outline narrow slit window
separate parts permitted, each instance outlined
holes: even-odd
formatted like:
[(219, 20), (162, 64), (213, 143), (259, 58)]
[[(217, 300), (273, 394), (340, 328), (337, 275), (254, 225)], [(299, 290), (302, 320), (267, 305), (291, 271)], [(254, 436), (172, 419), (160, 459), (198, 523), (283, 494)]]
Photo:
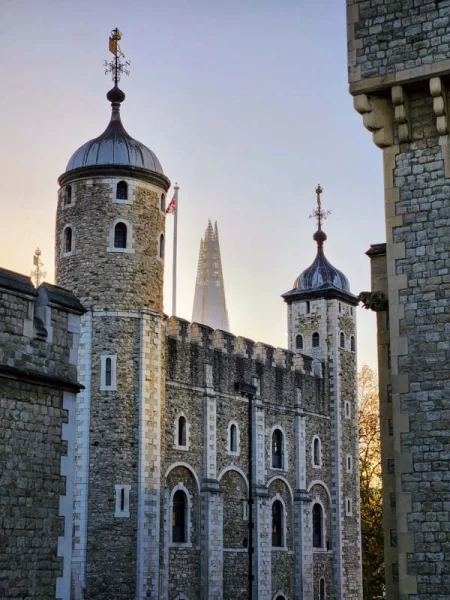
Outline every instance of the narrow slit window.
[(106, 358), (105, 363), (105, 385), (107, 386), (111, 386), (112, 384), (112, 359), (110, 358)]
[(315, 438), (314, 440), (313, 447), (313, 462), (314, 466), (320, 466), (321, 462), (321, 453), (320, 442), (319, 438)]
[(71, 227), (67, 227), (64, 232), (64, 252), (69, 254), (72, 250), (73, 242), (73, 236), (72, 229)]
[(351, 455), (347, 455), (347, 472), (351, 473), (352, 471), (352, 466), (353, 464), (352, 457)]
[(231, 424), (230, 429), (230, 452), (237, 453), (237, 427), (235, 424)]
[(165, 246), (164, 235), (162, 234), (160, 235), (159, 246), (159, 257), (162, 259), (164, 259), (165, 250)]
[(351, 347), (351, 351), (353, 352), (357, 351), (356, 350), (355, 336), (352, 335), (350, 339)]
[(321, 548), (323, 545), (323, 536), (322, 532), (323, 522), (323, 513), (321, 505), (316, 502), (313, 507), (312, 515), (313, 525), (313, 547), (317, 548)]
[(319, 347), (320, 343), (320, 338), (319, 333), (316, 332), (312, 334), (312, 346), (315, 347)]
[(114, 248), (119, 248), (123, 249), (127, 248), (127, 227), (122, 221), (116, 224), (114, 232)]
[(303, 338), (300, 334), (296, 336), (296, 349), (299, 350), (303, 350)]
[(186, 495), (182, 490), (178, 490), (174, 495), (173, 499), (172, 516), (172, 541), (175, 543), (186, 543), (187, 537), (186, 533), (187, 517), (187, 499)]
[(306, 314), (309, 314), (310, 312), (310, 301), (306, 301)]
[(280, 500), (275, 500), (272, 505), (272, 546), (277, 547), (283, 547), (283, 506)]
[(117, 184), (116, 193), (116, 199), (121, 200), (127, 200), (128, 198), (128, 185), (125, 181), (121, 181)]
[(178, 422), (178, 445), (181, 446), (186, 446), (187, 436), (186, 437), (186, 432), (187, 426), (186, 419), (184, 416), (180, 416)]
[(123, 487), (120, 492), (120, 510), (123, 511), (125, 510), (125, 490)]
[(160, 207), (161, 211), (165, 212), (166, 206), (165, 194), (161, 194), (160, 203)]
[(325, 582), (324, 578), (321, 578), (319, 584), (319, 600), (326, 600)]
[(71, 185), (68, 185), (65, 190), (64, 201), (64, 205), (66, 206), (71, 204), (72, 202), (72, 189)]
[(272, 439), (272, 467), (280, 469), (283, 468), (283, 436), (282, 432), (278, 429), (273, 432)]
[(341, 348), (345, 348), (345, 335), (342, 331), (340, 334), (340, 346)]

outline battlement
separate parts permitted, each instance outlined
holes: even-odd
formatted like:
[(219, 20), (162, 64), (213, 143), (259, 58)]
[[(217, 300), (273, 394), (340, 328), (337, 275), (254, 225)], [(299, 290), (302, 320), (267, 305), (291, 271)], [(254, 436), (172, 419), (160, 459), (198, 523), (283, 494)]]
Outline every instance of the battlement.
[(197, 323), (193, 323), (181, 318), (173, 316), (166, 320), (166, 333), (169, 338), (173, 338), (181, 342), (194, 344), (208, 351), (218, 350), (225, 355), (240, 357), (256, 361), (272, 368), (278, 367), (289, 371), (293, 371), (319, 378), (323, 377), (322, 361), (307, 355), (293, 352), (261, 342), (255, 342), (250, 339), (232, 334), (219, 329), (215, 330), (208, 326)]
[(76, 372), (80, 317), (86, 310), (72, 293), (60, 287), (45, 283), (35, 288), (29, 277), (4, 269), (0, 269), (0, 376), (12, 378), (37, 378), (44, 382), (53, 383), (72, 391), (79, 391)]

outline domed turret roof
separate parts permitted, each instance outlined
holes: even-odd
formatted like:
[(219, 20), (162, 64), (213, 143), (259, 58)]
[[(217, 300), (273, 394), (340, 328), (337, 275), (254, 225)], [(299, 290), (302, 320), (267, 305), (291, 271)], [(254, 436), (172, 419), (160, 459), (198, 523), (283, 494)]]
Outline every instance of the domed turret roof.
[(329, 262), (324, 253), (323, 244), (328, 237), (320, 228), (313, 236), (318, 245), (317, 254), (313, 263), (298, 276), (294, 283), (293, 288), (300, 291), (318, 290), (333, 287), (346, 292), (350, 292), (350, 288), (348, 280), (346, 276)]
[(120, 118), (120, 104), (125, 100), (125, 94), (116, 85), (107, 95), (107, 99), (111, 102), (112, 108), (111, 119), (106, 129), (100, 136), (85, 143), (74, 152), (67, 165), (66, 172), (79, 168), (100, 165), (123, 165), (142, 168), (163, 175), (163, 169), (157, 157), (150, 149), (140, 142), (132, 138), (125, 129)]

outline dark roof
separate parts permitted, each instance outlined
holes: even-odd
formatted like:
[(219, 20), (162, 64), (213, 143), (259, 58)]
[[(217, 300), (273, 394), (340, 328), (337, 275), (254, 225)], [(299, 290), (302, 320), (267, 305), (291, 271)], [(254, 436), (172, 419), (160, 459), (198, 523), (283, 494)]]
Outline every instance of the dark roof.
[(372, 244), (369, 249), (366, 253), (366, 255), (370, 257), (370, 256), (381, 255), (386, 254), (386, 243), (380, 243), (376, 244)]
[(6, 269), (0, 268), (0, 287), (9, 290), (9, 291), (36, 297), (38, 294), (32, 282), (30, 277)]
[(77, 314), (82, 314), (86, 312), (86, 310), (76, 296), (71, 292), (61, 287), (47, 283), (43, 283), (39, 288), (39, 291), (42, 290), (46, 293), (49, 304)]

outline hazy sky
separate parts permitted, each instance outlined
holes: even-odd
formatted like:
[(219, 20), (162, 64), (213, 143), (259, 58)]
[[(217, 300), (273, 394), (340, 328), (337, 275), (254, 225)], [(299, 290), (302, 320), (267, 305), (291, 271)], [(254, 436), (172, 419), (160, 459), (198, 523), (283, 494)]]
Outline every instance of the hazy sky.
[[(316, 224), (308, 218), (315, 205), (315, 185), (322, 183), (324, 207), (333, 212), (323, 227), (329, 237), (324, 249), (329, 260), (349, 277), (352, 293), (370, 289), (369, 259), (364, 255), (370, 244), (385, 241), (381, 155), (353, 108), (347, 85), (345, 0), (163, 0), (38, 0), (0, 0), (0, 50), (2, 58), (2, 81), (0, 163), (1, 178), (0, 215), (3, 226), (0, 241), (0, 266), (29, 274), (35, 247), (41, 248), (49, 282), (53, 280), (54, 224), (58, 178), (73, 152), (86, 141), (100, 134), (108, 124), (110, 108), (104, 96), (112, 84), (103, 71), (102, 59), (108, 58), (108, 35), (116, 25), (123, 33), (122, 48), (131, 63), (131, 75), (120, 82), (128, 97), (122, 107), (122, 119), (128, 132), (156, 152), (169, 179), (179, 182), (179, 247), (178, 316), (191, 318), (199, 246), (208, 218), (218, 221), (231, 332), (277, 346), (287, 347), (286, 306), (279, 296), (290, 289), (296, 276), (313, 261), (316, 249), (312, 237)], [(376, 365), (375, 324), (374, 314), (358, 308), (359, 364)], [(165, 309), (171, 312), (171, 251), (167, 248)], [(167, 238), (171, 244), (172, 217), (168, 217)]]

